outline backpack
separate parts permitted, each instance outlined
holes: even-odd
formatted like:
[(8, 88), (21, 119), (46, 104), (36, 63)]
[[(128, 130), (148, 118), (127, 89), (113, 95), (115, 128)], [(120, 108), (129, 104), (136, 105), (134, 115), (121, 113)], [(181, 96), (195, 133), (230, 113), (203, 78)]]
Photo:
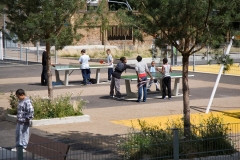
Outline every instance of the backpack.
[(97, 82), (97, 80), (92, 78), (90, 78), (89, 81), (91, 84), (96, 84)]
[(116, 65), (115, 70), (115, 71), (122, 72), (123, 72), (125, 67), (124, 63), (120, 62)]

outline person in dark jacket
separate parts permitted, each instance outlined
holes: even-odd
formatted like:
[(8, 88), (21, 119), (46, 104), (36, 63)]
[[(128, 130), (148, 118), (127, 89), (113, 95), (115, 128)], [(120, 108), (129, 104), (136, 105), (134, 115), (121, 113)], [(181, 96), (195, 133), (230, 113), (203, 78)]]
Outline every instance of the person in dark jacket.
[(48, 79), (47, 74), (47, 53), (45, 50), (42, 54), (42, 66), (41, 81), (41, 85), (45, 85), (49, 84), (47, 83), (48, 81), (47, 77)]
[(125, 98), (121, 96), (120, 87), (120, 80), (122, 72), (126, 70), (127, 68), (131, 69), (135, 69), (135, 67), (130, 66), (125, 63), (127, 63), (127, 59), (125, 57), (121, 57), (120, 60), (120, 61), (115, 68), (114, 72), (112, 74), (112, 78), (110, 86), (110, 98), (114, 98), (114, 88), (115, 90), (115, 94), (117, 99), (123, 99)]

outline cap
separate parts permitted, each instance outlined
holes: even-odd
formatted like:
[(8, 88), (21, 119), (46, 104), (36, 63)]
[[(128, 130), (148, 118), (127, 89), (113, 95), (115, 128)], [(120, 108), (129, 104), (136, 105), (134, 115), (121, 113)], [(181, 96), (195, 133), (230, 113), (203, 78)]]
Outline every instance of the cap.
[(81, 52), (85, 53), (87, 51), (84, 49), (82, 49)]

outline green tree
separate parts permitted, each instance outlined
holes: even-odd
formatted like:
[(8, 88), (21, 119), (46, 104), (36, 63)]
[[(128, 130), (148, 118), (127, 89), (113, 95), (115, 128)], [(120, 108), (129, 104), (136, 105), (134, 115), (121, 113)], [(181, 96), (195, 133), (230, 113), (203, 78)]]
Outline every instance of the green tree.
[(132, 12), (128, 12), (127, 15), (124, 19), (132, 17), (133, 21), (131, 21), (132, 25), (136, 26), (149, 35), (153, 35), (156, 33), (160, 33), (161, 37), (156, 41), (156, 45), (160, 46), (166, 44), (174, 46), (182, 55), (182, 74), (183, 78), (182, 82), (183, 98), (183, 110), (184, 118), (185, 136), (188, 137), (190, 130), (190, 118), (189, 95), (188, 74), (189, 56), (199, 51), (208, 45), (217, 46), (225, 41), (226, 34), (231, 28), (231, 24), (237, 16), (238, 13), (237, 6), (240, 2), (240, 0), (234, 0), (230, 1), (226, 0), (156, 0), (129, 0), (130, 4), (133, 4), (137, 11), (137, 13)]
[(48, 95), (51, 100), (53, 97), (52, 84), (51, 61), (50, 47), (55, 46), (57, 50), (62, 48), (66, 45), (72, 44), (73, 40), (75, 39), (79, 40), (81, 34), (77, 34), (77, 28), (83, 20), (82, 18), (78, 17), (78, 14), (74, 14), (81, 9), (80, 8), (84, 6), (85, 1), (73, 0), (1, 0), (0, 3), (5, 6), (5, 13), (7, 16), (7, 28), (9, 32), (17, 36), (19, 41), (23, 43), (27, 43), (31, 42), (34, 44), (38, 41), (43, 40), (46, 44), (46, 49), (48, 60), (47, 68), (48, 82)]

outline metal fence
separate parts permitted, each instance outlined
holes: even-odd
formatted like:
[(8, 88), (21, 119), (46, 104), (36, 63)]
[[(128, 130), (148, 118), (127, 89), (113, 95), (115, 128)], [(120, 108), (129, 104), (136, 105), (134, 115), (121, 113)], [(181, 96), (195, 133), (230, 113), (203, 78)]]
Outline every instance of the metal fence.
[[(19, 65), (26, 65), (41, 64), (42, 60), (42, 52), (44, 51), (43, 47), (33, 47), (21, 46), (19, 47), (10, 47), (3, 49), (3, 55), (1, 60), (0, 58), (0, 66)], [(52, 49), (51, 50), (51, 59), (52, 63), (56, 63), (56, 58), (57, 56), (54, 48)]]
[[(240, 124), (228, 124), (224, 125), (212, 125), (212, 127), (191, 127), (191, 133), (189, 138), (184, 138), (183, 133), (184, 129), (158, 130), (153, 130), (149, 132), (144, 131), (139, 133), (131, 133), (124, 135), (104, 136), (100, 136), (88, 138), (74, 139), (56, 139), (54, 143), (49, 143), (44, 145), (53, 145), (58, 146), (59, 142), (62, 143), (67, 144), (71, 147), (66, 156), (66, 160), (167, 160), (172, 159), (177, 160), (181, 159), (208, 160), (235, 160), (240, 159), (239, 147), (240, 143)], [(32, 152), (23, 151), (23, 160), (29, 160), (62, 159), (51, 154), (51, 158), (45, 158), (37, 155), (33, 156)], [(11, 151), (7, 149), (2, 149), (0, 155), (1, 160), (17, 159), (17, 152)]]

